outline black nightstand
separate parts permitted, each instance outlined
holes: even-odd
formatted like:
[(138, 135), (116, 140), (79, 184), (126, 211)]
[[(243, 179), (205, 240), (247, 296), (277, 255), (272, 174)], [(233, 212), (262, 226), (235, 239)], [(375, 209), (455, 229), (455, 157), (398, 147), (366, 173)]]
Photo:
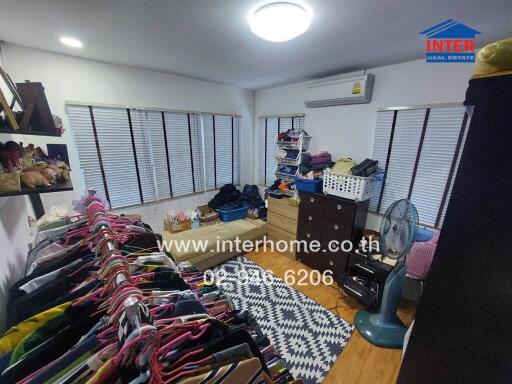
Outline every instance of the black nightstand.
[(381, 301), (385, 282), (393, 267), (389, 265), (354, 252), (349, 254), (348, 268), (347, 273), (342, 279), (342, 287), (346, 293), (352, 296), (368, 306), (378, 306)]

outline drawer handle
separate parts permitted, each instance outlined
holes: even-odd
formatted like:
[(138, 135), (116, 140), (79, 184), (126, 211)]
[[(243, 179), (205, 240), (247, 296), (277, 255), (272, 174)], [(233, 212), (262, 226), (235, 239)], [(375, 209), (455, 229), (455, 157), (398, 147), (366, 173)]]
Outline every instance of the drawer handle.
[(362, 294), (355, 290), (345, 285), (343, 285), (344, 288), (349, 290), (355, 294), (360, 297), (362, 297)]
[(307, 238), (310, 238), (311, 236), (308, 232), (306, 235)]
[(310, 199), (311, 204), (312, 203), (316, 202), (315, 201), (315, 200), (312, 196)]
[(308, 216), (308, 220), (311, 221), (312, 221), (313, 217), (312, 219), (312, 216)]
[(329, 261), (329, 265), (332, 266), (334, 265), (334, 262), (333, 261)]
[(332, 227), (336, 230), (340, 229), (339, 228), (337, 224), (336, 224)]
[(366, 268), (368, 267), (363, 266), (358, 263), (356, 263), (355, 266), (360, 268), (370, 273), (374, 274), (374, 271), (370, 269)]
[(339, 210), (343, 209), (342, 208), (342, 207), (339, 203), (337, 206), (338, 211)]

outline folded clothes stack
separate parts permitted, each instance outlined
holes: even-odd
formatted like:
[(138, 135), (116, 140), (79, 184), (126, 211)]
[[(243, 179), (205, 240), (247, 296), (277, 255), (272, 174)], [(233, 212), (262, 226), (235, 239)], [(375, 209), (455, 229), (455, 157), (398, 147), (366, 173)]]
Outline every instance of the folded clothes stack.
[(321, 177), (324, 170), (333, 166), (334, 162), (331, 161), (331, 157), (330, 153), (326, 151), (322, 151), (322, 152), (310, 154), (308, 153), (303, 154), (301, 163), (299, 167), (299, 173), (301, 177), (310, 179), (317, 178)]

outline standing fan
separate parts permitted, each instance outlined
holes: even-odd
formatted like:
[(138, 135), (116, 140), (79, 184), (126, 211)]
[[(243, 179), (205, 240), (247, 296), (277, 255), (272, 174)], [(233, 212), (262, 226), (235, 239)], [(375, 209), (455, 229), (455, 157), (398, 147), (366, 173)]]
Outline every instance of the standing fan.
[(418, 227), (418, 214), (414, 205), (407, 198), (395, 202), (388, 208), (381, 222), (379, 243), (382, 256), (397, 260), (396, 265), (388, 276), (385, 283), (380, 311), (376, 313), (371, 313), (367, 311), (359, 311), (355, 317), (355, 326), (363, 337), (372, 344), (380, 347), (391, 348), (402, 348), (405, 334), (407, 329), (399, 319), (396, 313), (406, 275), (405, 257), (410, 250), (415, 239)]

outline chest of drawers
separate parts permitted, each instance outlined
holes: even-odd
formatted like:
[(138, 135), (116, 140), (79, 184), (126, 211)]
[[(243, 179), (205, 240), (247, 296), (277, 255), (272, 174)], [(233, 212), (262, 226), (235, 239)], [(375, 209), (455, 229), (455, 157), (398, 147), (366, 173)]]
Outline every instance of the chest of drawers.
[(316, 252), (305, 250), (303, 246), (299, 247), (296, 253), (297, 260), (319, 271), (332, 270), (335, 281), (340, 282), (347, 270), (348, 253), (341, 249), (341, 242), (348, 240), (353, 242), (355, 249), (362, 236), (362, 232), (365, 226), (369, 200), (358, 202), (333, 196), (314, 193), (301, 193), (297, 231), (297, 240), (308, 242), (315, 240), (320, 244), (320, 250)]

